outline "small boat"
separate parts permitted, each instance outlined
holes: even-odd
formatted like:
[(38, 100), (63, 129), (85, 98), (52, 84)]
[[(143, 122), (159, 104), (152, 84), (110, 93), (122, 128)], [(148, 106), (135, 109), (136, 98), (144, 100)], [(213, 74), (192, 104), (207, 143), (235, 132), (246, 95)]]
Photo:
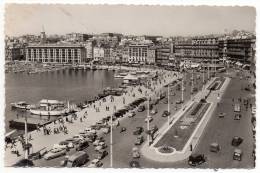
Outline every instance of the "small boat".
[(25, 101), (18, 101), (20, 102), (11, 103), (12, 110), (13, 109), (28, 109), (26, 110), (30, 109), (31, 105), (26, 103)]
[(67, 109), (66, 107), (65, 109), (65, 104), (63, 102), (56, 100), (54, 100), (42, 99), (39, 103), (40, 106), (39, 107), (35, 107), (30, 109), (31, 114), (46, 116), (59, 116), (67, 112), (68, 112), (69, 108), (69, 104)]

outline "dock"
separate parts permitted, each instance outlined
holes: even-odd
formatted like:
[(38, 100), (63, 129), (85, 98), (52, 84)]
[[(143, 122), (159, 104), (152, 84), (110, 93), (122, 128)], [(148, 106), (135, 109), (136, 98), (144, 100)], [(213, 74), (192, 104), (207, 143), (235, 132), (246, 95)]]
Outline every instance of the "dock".
[[(27, 117), (27, 126), (29, 131), (36, 130), (38, 125), (40, 127), (41, 127), (45, 125), (49, 124), (53, 121), (49, 120), (48, 120), (33, 118)], [(16, 118), (18, 119), (10, 120), (9, 123), (9, 127), (12, 128), (20, 130), (24, 130), (25, 126), (25, 118)]]

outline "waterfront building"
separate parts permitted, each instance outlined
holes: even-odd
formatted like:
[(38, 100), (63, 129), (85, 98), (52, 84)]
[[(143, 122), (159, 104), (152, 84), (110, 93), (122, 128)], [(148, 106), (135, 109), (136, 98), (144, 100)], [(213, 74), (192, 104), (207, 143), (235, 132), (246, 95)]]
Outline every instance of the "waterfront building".
[(138, 44), (138, 43), (136, 44), (130, 44), (128, 47), (128, 62), (131, 63), (146, 63), (147, 59), (147, 57), (148, 45), (142, 44)]
[(104, 48), (100, 47), (94, 47), (93, 50), (93, 55), (94, 61), (99, 62), (101, 61), (102, 63), (104, 60), (104, 55), (105, 53)]
[(113, 63), (115, 61), (114, 56), (115, 58), (115, 54), (113, 48), (109, 47), (105, 46), (107, 47), (104, 47), (104, 62), (107, 63)]
[(86, 51), (86, 57), (87, 61), (89, 61), (93, 60), (93, 45), (92, 41), (88, 41), (85, 43), (84, 44)]
[(43, 44), (39, 45), (33, 45), (27, 46), (26, 51), (26, 61), (33, 62), (51, 63), (68, 64), (78, 64), (86, 62), (86, 50), (84, 46), (80, 45), (50, 44)]
[(218, 39), (219, 38), (213, 37), (205, 37), (200, 38), (193, 38), (192, 41), (192, 55), (191, 55), (193, 59), (207, 60), (218, 59), (219, 57)]
[(175, 41), (175, 52), (174, 54), (177, 60), (178, 59), (182, 60), (185, 59), (191, 59), (192, 57), (192, 39), (187, 38), (185, 39), (179, 39)]
[(124, 63), (128, 63), (129, 57), (129, 49), (126, 47), (124, 47), (122, 51), (122, 57), (121, 62)]
[(239, 61), (243, 63), (249, 63), (254, 62), (255, 50), (254, 52), (255, 42), (255, 38), (224, 38), (219, 40), (219, 53), (221, 58), (227, 59), (235, 61)]
[(80, 33), (67, 33), (65, 37), (67, 41), (82, 42), (86, 41), (93, 37), (92, 35)]
[(155, 64), (156, 54), (156, 47), (152, 46), (154, 47), (149, 47), (147, 51), (147, 64), (151, 64), (149, 65)]
[(24, 52), (23, 48), (15, 46), (7, 46), (5, 49), (5, 60), (7, 61), (22, 60), (24, 56), (23, 50)]
[(156, 54), (156, 61), (155, 59), (156, 64), (160, 66), (164, 66), (168, 65), (169, 61), (169, 57), (171, 52), (171, 44), (167, 43), (168, 44), (159, 45), (161, 46), (157, 47)]

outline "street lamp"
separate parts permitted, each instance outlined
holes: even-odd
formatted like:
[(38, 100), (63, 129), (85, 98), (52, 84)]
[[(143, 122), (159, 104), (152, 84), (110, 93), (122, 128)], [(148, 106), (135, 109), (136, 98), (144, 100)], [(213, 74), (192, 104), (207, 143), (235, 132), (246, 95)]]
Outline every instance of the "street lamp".
[(113, 168), (113, 146), (112, 148), (113, 142), (113, 120), (112, 122), (114, 112), (116, 111), (113, 109), (110, 119), (110, 123), (111, 121), (110, 126), (110, 167)]
[(169, 83), (168, 86), (168, 114), (169, 112), (168, 117), (168, 127), (170, 124), (170, 99), (169, 95), (170, 97), (169, 92)]
[[(149, 116), (150, 112), (149, 107), (150, 102), (150, 98), (148, 95), (148, 100), (147, 104), (148, 102), (147, 109), (147, 130), (149, 133), (150, 128), (149, 127), (150, 123), (149, 125)], [(150, 134), (148, 133), (147, 135), (148, 147), (150, 144)]]

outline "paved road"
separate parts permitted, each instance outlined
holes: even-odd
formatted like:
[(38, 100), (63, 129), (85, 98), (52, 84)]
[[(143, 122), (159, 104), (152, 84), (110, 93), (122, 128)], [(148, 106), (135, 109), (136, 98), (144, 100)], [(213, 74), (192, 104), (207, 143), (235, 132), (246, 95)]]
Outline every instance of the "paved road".
[[(242, 107), (242, 119), (238, 121), (233, 120), (234, 114), (232, 104), (232, 98), (242, 97), (242, 98), (254, 96), (254, 93), (241, 90), (241, 85), (246, 86), (249, 82), (246, 80), (240, 80), (240, 76), (232, 79), (223, 97), (222, 98), (220, 106), (216, 109), (202, 136), (197, 148), (195, 148), (194, 153), (204, 153), (207, 157), (207, 162), (201, 165), (202, 168), (226, 168), (230, 167), (239, 168), (253, 168), (253, 159), (251, 155), (253, 148), (253, 141), (251, 125), (251, 110), (246, 111), (244, 107)], [(120, 133), (120, 127), (113, 130), (113, 168), (120, 168), (129, 167), (129, 163), (132, 159), (131, 155), (131, 151), (134, 146), (136, 136), (132, 134), (133, 130), (138, 126), (146, 127), (144, 120), (146, 118), (147, 112), (135, 112), (137, 113), (135, 117), (131, 118), (126, 117), (120, 121), (120, 125), (127, 128), (127, 132)], [(189, 167), (187, 164), (187, 160), (174, 163), (160, 163), (152, 161), (143, 157), (140, 157), (139, 161), (142, 167), (153, 168), (168, 168), (177, 167), (175, 168)], [(231, 144), (232, 137), (237, 135), (245, 139), (239, 148), (243, 150), (244, 154), (241, 162), (231, 160), (234, 148)], [(152, 117), (154, 118), (150, 125), (156, 124), (159, 127), (167, 121), (167, 118), (161, 117), (162, 112), (167, 109), (167, 104), (164, 104), (162, 100), (157, 106), (158, 113)], [(36, 162), (36, 166), (59, 166), (59, 162), (65, 158), (60, 156), (60, 158), (54, 159), (50, 161), (40, 160)], [(209, 152), (209, 145), (213, 142), (217, 142), (221, 145), (221, 150), (218, 154)], [(176, 95), (170, 97), (170, 103), (173, 102), (174, 104), (171, 104), (171, 112), (175, 111), (174, 109), (175, 101), (181, 97), (180, 91), (176, 91), (176, 87), (172, 89), (175, 90)], [(185, 87), (186, 88), (184, 97), (186, 102), (190, 97), (190, 86), (188, 82)], [(94, 159), (95, 152), (92, 145), (86, 150), (90, 156), (90, 160)], [(104, 167), (110, 167), (110, 154), (101, 161), (104, 163)], [(223, 112), (228, 113), (226, 117), (220, 120), (217, 116), (219, 112)], [(196, 86), (202, 87), (202, 77), (196, 82)], [(110, 134), (104, 137), (106, 142), (109, 146), (110, 140)], [(220, 74), (223, 75), (234, 75), (232, 72), (227, 74)], [(187, 74), (186, 79), (190, 79), (191, 75)], [(167, 87), (163, 89), (167, 92)], [(252, 102), (254, 102), (254, 98), (252, 98)], [(178, 104), (178, 109), (181, 107)], [(109, 153), (109, 148), (106, 149)], [(72, 151), (69, 154), (76, 152)], [(142, 134), (146, 137), (144, 133)]]

